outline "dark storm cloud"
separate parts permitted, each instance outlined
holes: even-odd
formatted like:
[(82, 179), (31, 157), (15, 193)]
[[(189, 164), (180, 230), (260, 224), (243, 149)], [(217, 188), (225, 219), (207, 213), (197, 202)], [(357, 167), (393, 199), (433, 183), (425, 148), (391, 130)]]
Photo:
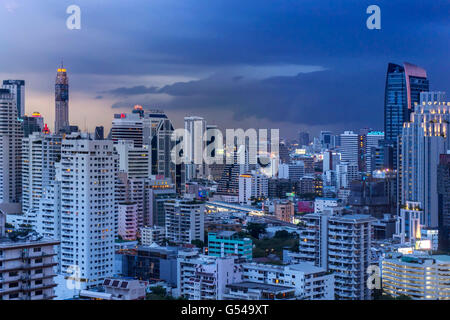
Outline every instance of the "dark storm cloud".
[[(383, 114), (384, 77), (388, 62), (411, 62), (427, 68), (432, 90), (449, 91), (450, 83), (447, 72), (450, 68), (448, 56), (450, 29), (449, 19), (450, 5), (449, 0), (376, 0), (345, 1), (341, 0), (213, 0), (209, 1), (189, 0), (133, 0), (127, 1), (77, 0), (82, 12), (82, 29), (74, 31), (65, 28), (66, 8), (74, 2), (70, 0), (4, 0), (6, 6), (0, 5), (0, 22), (8, 27), (0, 30), (0, 42), (5, 50), (0, 50), (0, 70), (4, 73), (52, 73), (47, 77), (53, 81), (55, 68), (63, 56), (67, 65), (73, 89), (95, 95), (109, 96), (116, 99), (115, 107), (125, 106), (134, 101), (141, 104), (152, 103), (160, 95), (166, 95), (172, 99), (164, 103), (167, 108), (189, 114), (189, 108), (210, 108), (223, 112), (228, 110), (236, 119), (254, 115), (262, 119), (280, 119), (291, 122), (292, 126), (303, 124), (329, 124), (342, 123), (341, 129), (351, 120), (362, 126), (382, 127)], [(366, 7), (376, 3), (381, 9), (381, 30), (367, 30), (366, 25)], [(319, 66), (328, 70), (293, 76), (275, 70), (288, 65)], [(154, 83), (146, 83), (137, 78), (150, 76), (199, 79), (195, 81), (172, 83), (179, 80), (168, 80), (172, 85), (156, 88)], [(258, 68), (275, 67), (272, 73), (256, 79), (244, 71), (247, 66)], [(118, 76), (125, 78), (123, 85), (117, 81)]]
[[(292, 76), (271, 77), (264, 79), (253, 79), (241, 78), (237, 83), (235, 77), (214, 76), (196, 81), (180, 82), (160, 88), (152, 93), (169, 95), (172, 99), (161, 106), (168, 110), (216, 110), (220, 112), (227, 110), (232, 113), (234, 119), (241, 120), (252, 116), (273, 121), (283, 121), (298, 125), (317, 125), (344, 124), (350, 120), (356, 122), (364, 120), (366, 124), (376, 126), (382, 119), (382, 95), (376, 95), (370, 94), (373, 89), (382, 92), (383, 86), (383, 81), (379, 81), (375, 87), (366, 86), (368, 79), (358, 73), (347, 75), (339, 72), (324, 71)], [(129, 97), (112, 106), (119, 107), (129, 106), (138, 102), (149, 108), (154, 104), (154, 95), (144, 97)], [(134, 90), (126, 90), (122, 87), (121, 92), (128, 93)], [(379, 72), (381, 80), (383, 73)]]
[(125, 96), (132, 95), (138, 95), (143, 94), (156, 93), (159, 89), (156, 87), (136, 86), (128, 88), (124, 87), (123, 87), (103, 92), (108, 93), (117, 96), (121, 96), (121, 95)]

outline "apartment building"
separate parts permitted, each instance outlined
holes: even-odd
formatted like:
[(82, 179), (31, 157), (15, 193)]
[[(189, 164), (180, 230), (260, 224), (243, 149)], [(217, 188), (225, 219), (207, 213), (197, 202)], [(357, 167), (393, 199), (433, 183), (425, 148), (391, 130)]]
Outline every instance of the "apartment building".
[[(254, 263), (246, 263), (242, 264), (242, 279), (244, 283), (252, 283), (263, 284), (268, 286), (279, 287), (284, 290), (275, 294), (266, 296), (265, 299), (294, 299), (317, 300), (334, 300), (334, 276), (322, 268), (317, 267), (309, 263), (305, 263), (294, 264), (283, 266)], [(239, 291), (233, 290), (228, 290), (228, 299), (233, 295), (237, 298), (236, 293)], [(246, 287), (255, 290), (257, 286), (248, 286)], [(245, 293), (241, 289), (241, 294)], [(290, 293), (293, 288), (293, 294)], [(270, 290), (270, 287), (265, 288)]]
[(0, 237), (0, 300), (50, 300), (56, 297), (54, 289), (56, 286), (54, 279), (56, 275), (53, 268), (56, 266), (54, 246), (58, 246), (60, 242), (40, 237), (33, 234), (20, 237)]
[(177, 288), (175, 291), (175, 296), (180, 296), (185, 297), (189, 300), (222, 300), (225, 292), (226, 286), (241, 281), (241, 270), (240, 266), (237, 262), (235, 257), (216, 257), (199, 254), (198, 251), (193, 250), (191, 251), (179, 251), (177, 262)]
[(301, 233), (300, 238), (299, 253), (292, 253), (293, 261), (303, 261), (312, 263), (333, 273), (335, 277), (335, 293), (338, 299), (365, 300), (370, 300), (372, 293), (366, 286), (368, 275), (366, 271), (371, 263), (371, 247), (373, 236), (373, 223), (377, 220), (367, 215), (347, 214), (343, 214), (338, 210), (328, 208), (322, 213), (309, 214), (304, 216), (304, 220), (306, 224), (306, 229)]
[(162, 245), (164, 241), (165, 237), (165, 227), (155, 226), (151, 227), (146, 227), (140, 228), (141, 244), (144, 246), (149, 246), (155, 243), (159, 245)]
[(383, 291), (394, 297), (401, 295), (406, 295), (415, 300), (450, 300), (450, 255), (404, 255), (397, 253), (392, 254), (387, 254), (381, 261), (382, 285)]
[(204, 216), (205, 206), (204, 202), (194, 200), (178, 199), (168, 200), (165, 203), (165, 218), (166, 238), (173, 243), (190, 243), (194, 240), (199, 240), (204, 241)]

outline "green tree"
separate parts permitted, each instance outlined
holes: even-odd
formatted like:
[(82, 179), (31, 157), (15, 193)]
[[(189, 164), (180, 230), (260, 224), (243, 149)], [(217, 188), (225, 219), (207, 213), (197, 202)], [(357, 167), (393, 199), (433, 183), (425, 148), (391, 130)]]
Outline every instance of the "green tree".
[(266, 231), (266, 224), (256, 223), (248, 223), (247, 228), (246, 228), (248, 233), (253, 237), (257, 239), (259, 239), (260, 235), (265, 233)]

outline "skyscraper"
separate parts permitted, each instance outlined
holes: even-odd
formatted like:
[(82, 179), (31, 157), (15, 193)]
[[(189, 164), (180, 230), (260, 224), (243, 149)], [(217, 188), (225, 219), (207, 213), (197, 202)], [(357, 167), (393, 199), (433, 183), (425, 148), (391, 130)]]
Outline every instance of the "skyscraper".
[(54, 131), (56, 134), (60, 132), (60, 130), (69, 125), (69, 110), (68, 106), (69, 100), (69, 85), (67, 73), (65, 67), (61, 66), (62, 67), (57, 69), (57, 73), (55, 85), (55, 127)]
[(115, 189), (114, 180), (117, 172), (116, 167), (117, 158), (113, 151), (113, 143), (109, 140), (93, 140), (85, 134), (74, 133), (62, 139), (61, 154), (61, 162), (56, 165), (56, 181), (46, 189), (43, 195), (41, 210), (42, 214), (38, 215), (38, 231), (45, 235), (61, 241), (58, 256), (58, 270), (63, 273), (70, 273), (74, 267), (78, 270), (82, 288), (99, 286), (104, 279), (113, 275), (114, 265), (115, 213), (116, 208), (114, 194)]
[(20, 122), (17, 115), (16, 99), (9, 89), (0, 89), (0, 203), (13, 203), (18, 204), (21, 199), (21, 141), (23, 134)]
[(359, 146), (359, 135), (351, 131), (345, 131), (344, 133), (340, 135), (341, 139), (341, 144), (340, 148), (341, 154), (341, 161), (345, 162), (349, 162), (358, 164)]
[(446, 154), (441, 154), (437, 172), (438, 180), (438, 212), (439, 234), (439, 249), (445, 251), (450, 250), (450, 151)]
[(325, 268), (335, 276), (335, 294), (339, 300), (370, 300), (372, 295), (371, 291), (367, 285), (368, 274), (367, 269), (371, 263), (371, 250), (373, 234), (373, 223), (377, 220), (367, 215), (355, 215), (357, 214), (343, 215), (338, 213), (339, 208), (333, 209), (327, 208), (324, 212), (320, 213), (308, 214), (303, 217), (306, 227), (302, 232), (300, 236), (299, 247), (299, 253), (292, 255), (295, 260), (313, 263), (317, 266)]
[(39, 132), (35, 132), (22, 140), (22, 211), (24, 214), (31, 210), (37, 210), (39, 207), (39, 202), (42, 197), (42, 193), (45, 187), (49, 186), (55, 180), (55, 163), (61, 158), (61, 143), (62, 137), (59, 135), (44, 134)]
[(444, 102), (444, 93), (429, 92), (421, 94), (421, 103), (416, 105), (415, 111), (411, 117), (411, 121), (404, 124), (401, 138), (399, 140), (401, 144), (401, 157), (399, 163), (399, 179), (398, 177), (400, 192), (399, 201), (403, 207), (408, 202), (420, 202), (420, 205), (424, 212), (421, 218), (421, 224), (427, 227), (438, 227), (438, 206), (437, 183), (437, 169), (439, 162), (439, 156), (450, 149), (449, 125), (450, 117), (450, 102)]
[(394, 155), (391, 169), (396, 169), (398, 158), (396, 148), (397, 137), (401, 135), (403, 123), (408, 122), (410, 115), (414, 110), (414, 103), (420, 102), (420, 92), (429, 91), (429, 82), (427, 78), (427, 74), (425, 70), (412, 64), (405, 62), (403, 66), (391, 63), (389, 63), (386, 78), (384, 116), (384, 125), (385, 139), (394, 144)]
[(3, 88), (5, 89), (9, 89), (11, 93), (14, 97), (16, 101), (17, 107), (17, 116), (20, 118), (24, 116), (25, 112), (25, 81), (23, 80), (4, 80), (3, 83)]
[(176, 185), (178, 190), (181, 190), (184, 183), (184, 166), (179, 165), (175, 165), (171, 158), (171, 151), (175, 143), (172, 139), (172, 134), (174, 130), (172, 123), (162, 111), (156, 110), (145, 111), (142, 106), (136, 105), (131, 113), (114, 114), (111, 131), (111, 137), (115, 145), (120, 140), (131, 140), (134, 144), (134, 148), (141, 148), (144, 146), (149, 146), (151, 162), (151, 175), (161, 175), (172, 180)]
[(204, 177), (206, 173), (205, 170), (205, 166), (203, 163), (203, 151), (206, 146), (206, 141), (203, 140), (203, 137), (206, 131), (206, 121), (200, 117), (193, 116), (189, 117), (185, 117), (184, 120), (185, 127), (185, 131), (190, 134), (184, 138), (190, 141), (186, 144), (189, 150), (185, 150), (188, 162), (186, 164), (186, 181), (197, 178)]
[(310, 142), (310, 137), (308, 132), (302, 131), (300, 132), (299, 133), (299, 146), (300, 148), (304, 146), (308, 146)]
[(40, 113), (38, 112), (33, 112), (32, 116), (27, 116), (25, 115), (21, 117), (22, 125), (24, 136), (25, 138), (35, 132), (42, 132), (44, 128), (44, 120)]

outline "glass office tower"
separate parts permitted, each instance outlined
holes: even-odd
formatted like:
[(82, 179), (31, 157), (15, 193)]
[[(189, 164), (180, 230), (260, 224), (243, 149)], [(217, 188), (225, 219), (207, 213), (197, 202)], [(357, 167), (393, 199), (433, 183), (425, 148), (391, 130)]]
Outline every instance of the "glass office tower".
[(394, 147), (392, 163), (387, 165), (392, 169), (397, 169), (397, 149), (396, 145), (398, 136), (401, 135), (403, 124), (405, 122), (409, 122), (410, 115), (414, 110), (414, 104), (420, 102), (420, 92), (429, 91), (429, 83), (426, 72), (424, 69), (409, 63), (404, 63), (403, 66), (391, 63), (389, 62), (386, 79), (384, 117), (384, 122), (385, 140)]

